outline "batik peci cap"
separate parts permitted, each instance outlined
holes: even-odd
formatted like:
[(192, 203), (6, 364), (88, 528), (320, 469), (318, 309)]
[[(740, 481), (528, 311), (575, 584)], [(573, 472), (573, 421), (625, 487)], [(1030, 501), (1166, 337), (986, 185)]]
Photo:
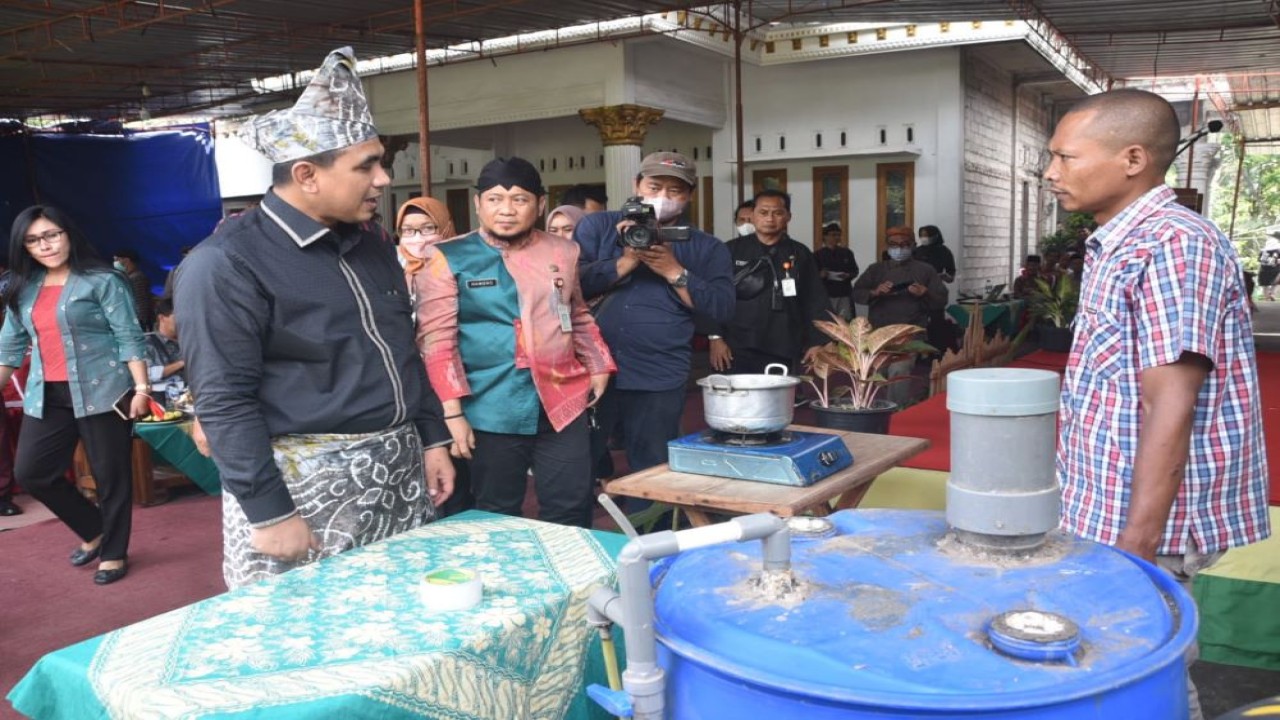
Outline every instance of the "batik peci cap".
[(672, 152), (656, 152), (647, 156), (642, 160), (639, 173), (641, 177), (674, 177), (684, 181), (691, 187), (697, 187), (697, 176), (696, 165), (683, 154)]
[(253, 118), (242, 127), (240, 134), (245, 142), (264, 154), (273, 163), (282, 163), (348, 147), (378, 136), (357, 71), (353, 48), (344, 47), (331, 51), (294, 106), (284, 110), (275, 110)]

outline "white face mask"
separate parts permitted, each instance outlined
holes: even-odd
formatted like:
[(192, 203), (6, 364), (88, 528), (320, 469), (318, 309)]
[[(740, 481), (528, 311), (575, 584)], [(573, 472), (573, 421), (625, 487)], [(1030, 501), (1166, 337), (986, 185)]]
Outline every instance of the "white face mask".
[(653, 207), (659, 223), (668, 223), (678, 218), (685, 208), (685, 203), (660, 196), (652, 198), (646, 197), (642, 198), (642, 202)]
[(932, 236), (921, 236), (919, 239), (919, 245), (926, 246), (932, 244), (933, 240)]
[(911, 248), (899, 247), (891, 247), (886, 250), (891, 260), (899, 262), (907, 260), (911, 258), (912, 254)]
[(756, 229), (752, 223), (748, 222), (736, 226), (736, 232), (742, 237), (755, 233)]

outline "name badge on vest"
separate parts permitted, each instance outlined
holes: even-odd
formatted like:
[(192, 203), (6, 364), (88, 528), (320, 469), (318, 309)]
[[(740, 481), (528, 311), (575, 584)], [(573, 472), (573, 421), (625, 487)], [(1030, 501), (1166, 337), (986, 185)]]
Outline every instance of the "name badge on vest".
[(571, 333), (573, 328), (569, 305), (564, 302), (562, 296), (564, 281), (560, 278), (554, 279), (551, 294), (552, 309), (557, 315), (562, 333)]
[(473, 289), (491, 287), (496, 287), (498, 283), (497, 278), (489, 278), (485, 279), (467, 280), (465, 286), (469, 289)]

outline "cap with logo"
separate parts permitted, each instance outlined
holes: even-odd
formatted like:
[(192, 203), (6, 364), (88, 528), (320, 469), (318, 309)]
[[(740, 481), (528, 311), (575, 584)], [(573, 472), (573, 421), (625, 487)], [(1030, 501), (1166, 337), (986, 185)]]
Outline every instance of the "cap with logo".
[(697, 172), (695, 163), (682, 154), (674, 152), (656, 152), (647, 156), (642, 160), (639, 173), (641, 177), (674, 177), (683, 181), (692, 187), (697, 187)]

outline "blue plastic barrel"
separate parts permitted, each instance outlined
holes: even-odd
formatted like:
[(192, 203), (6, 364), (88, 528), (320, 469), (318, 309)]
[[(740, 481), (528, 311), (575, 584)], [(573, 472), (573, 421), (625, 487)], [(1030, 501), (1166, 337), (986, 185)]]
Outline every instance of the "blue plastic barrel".
[(942, 512), (858, 510), (833, 514), (837, 536), (793, 543), (793, 570), (803, 583), (803, 600), (786, 603), (763, 601), (747, 584), (761, 567), (758, 544), (713, 547), (681, 554), (654, 576), (660, 660), (667, 672), (669, 717), (678, 719), (731, 718), (803, 718), (807, 720), (882, 718), (1018, 718), (1092, 720), (1179, 719), (1188, 717), (1184, 654), (1197, 633), (1193, 600), (1163, 571), (1119, 551), (1054, 531), (1043, 549), (1028, 557), (997, 556), (961, 546), (950, 535)]

